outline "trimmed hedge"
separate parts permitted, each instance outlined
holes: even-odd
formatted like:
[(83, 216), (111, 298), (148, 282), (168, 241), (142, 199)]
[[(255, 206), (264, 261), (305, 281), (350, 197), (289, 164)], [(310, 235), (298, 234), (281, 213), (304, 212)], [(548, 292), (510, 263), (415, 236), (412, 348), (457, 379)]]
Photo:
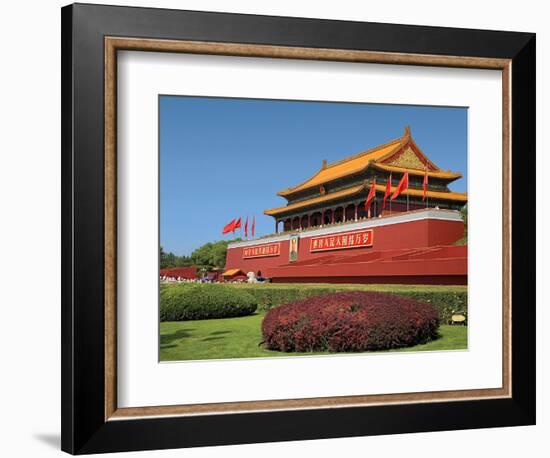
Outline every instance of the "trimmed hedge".
[(178, 321), (233, 317), (249, 315), (255, 312), (257, 308), (257, 300), (248, 291), (218, 284), (183, 284), (179, 285), (161, 285), (160, 292), (160, 321)]
[[(270, 309), (289, 302), (341, 291), (350, 291), (350, 287), (343, 288), (338, 286), (330, 287), (313, 287), (293, 286), (275, 287), (268, 285), (251, 285), (251, 287), (241, 286), (237, 288), (247, 291), (256, 298), (259, 310), (266, 311)], [(430, 303), (438, 309), (441, 321), (446, 323), (451, 319), (452, 311), (462, 311), (467, 312), (467, 291), (458, 291), (454, 290), (448, 291), (419, 290), (418, 288), (409, 290), (396, 287), (391, 293), (403, 296), (410, 297), (422, 302)], [(363, 285), (357, 285), (359, 291)]]
[(444, 292), (440, 291), (434, 292), (412, 291), (405, 291), (403, 292), (396, 292), (395, 294), (401, 295), (415, 299), (419, 301), (431, 304), (437, 308), (439, 312), (440, 319), (442, 323), (448, 323), (451, 319), (452, 311), (460, 311), (467, 312), (468, 306), (468, 301), (467, 292)]
[(300, 286), (280, 287), (272, 287), (269, 285), (253, 285), (256, 287), (245, 287), (244, 289), (256, 298), (259, 310), (265, 311), (283, 304), (294, 301), (308, 298), (309, 297), (316, 296), (339, 291), (335, 288), (329, 287), (309, 287), (305, 288)]
[(374, 350), (384, 350), (415, 345), (426, 342), (437, 337), (439, 318), (437, 309), (431, 305), (411, 298), (392, 294), (373, 292), (350, 291), (322, 295), (288, 303), (272, 309), (267, 312), (262, 324), (262, 334), (267, 348), (286, 352), (328, 351), (333, 352), (356, 352)]

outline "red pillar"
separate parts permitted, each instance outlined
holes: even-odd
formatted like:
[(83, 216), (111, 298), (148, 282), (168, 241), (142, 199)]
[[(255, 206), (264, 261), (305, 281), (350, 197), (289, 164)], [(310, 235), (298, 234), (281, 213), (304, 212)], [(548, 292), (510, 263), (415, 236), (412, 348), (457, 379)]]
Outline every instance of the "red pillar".
[(332, 211), (332, 217), (331, 224), (334, 224), (335, 222), (335, 211), (334, 209), (330, 210)]
[(275, 220), (275, 233), (278, 233), (278, 222), (279, 221)]
[(358, 219), (358, 204), (355, 204), (354, 214), (354, 218), (356, 222)]

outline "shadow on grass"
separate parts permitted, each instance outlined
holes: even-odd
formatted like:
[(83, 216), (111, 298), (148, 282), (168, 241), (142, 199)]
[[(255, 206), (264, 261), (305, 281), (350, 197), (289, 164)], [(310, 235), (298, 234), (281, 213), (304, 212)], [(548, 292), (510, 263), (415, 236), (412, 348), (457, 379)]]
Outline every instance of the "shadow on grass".
[(439, 327), (436, 332), (435, 336), (427, 341), (428, 342), (440, 340), (443, 336)]
[[(195, 331), (191, 327), (186, 329), (181, 329), (169, 334), (164, 334), (160, 336), (160, 345), (162, 349), (167, 349), (176, 347), (176, 341), (179, 341), (191, 336), (191, 331)], [(231, 331), (216, 331), (209, 333), (207, 337), (200, 340), (202, 341), (208, 341), (223, 340), (227, 334), (231, 334)]]
[[(428, 344), (432, 342), (436, 342), (444, 337), (439, 327), (436, 331), (436, 332), (435, 336), (431, 337), (425, 339), (412, 344), (394, 348), (389, 350), (394, 350), (405, 349), (424, 345)], [(380, 350), (383, 351), (385, 350)]]
[(190, 336), (193, 329), (181, 329), (169, 334), (165, 334), (160, 336), (160, 344), (162, 348), (171, 348), (167, 346), (171, 344), (175, 341), (180, 340)]
[(209, 341), (224, 340), (226, 335), (229, 334), (233, 334), (233, 332), (229, 331), (214, 331), (209, 333), (206, 337), (202, 338), (201, 341), (205, 342)]

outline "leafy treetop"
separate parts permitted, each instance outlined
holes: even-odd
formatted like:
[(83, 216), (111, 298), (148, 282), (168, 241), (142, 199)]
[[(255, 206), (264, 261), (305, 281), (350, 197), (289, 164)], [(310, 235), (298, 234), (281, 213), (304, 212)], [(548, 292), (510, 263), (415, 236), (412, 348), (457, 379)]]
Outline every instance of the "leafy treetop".
[(230, 242), (242, 240), (238, 237), (237, 239), (228, 241), (224, 240), (213, 242), (208, 242), (193, 251), (190, 256), (178, 256), (171, 252), (165, 252), (160, 246), (160, 267), (164, 268), (181, 267), (194, 265), (198, 267), (199, 271), (205, 272), (217, 268), (223, 268), (225, 265), (227, 251), (227, 247)]

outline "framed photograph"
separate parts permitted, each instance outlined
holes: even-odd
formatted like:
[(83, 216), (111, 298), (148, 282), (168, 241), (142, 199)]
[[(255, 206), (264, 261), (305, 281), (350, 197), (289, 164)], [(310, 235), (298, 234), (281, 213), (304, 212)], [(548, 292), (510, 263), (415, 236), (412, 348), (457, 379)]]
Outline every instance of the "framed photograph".
[(62, 449), (77, 454), (535, 424), (535, 212), (535, 144), (535, 34), (78, 4), (62, 8)]

